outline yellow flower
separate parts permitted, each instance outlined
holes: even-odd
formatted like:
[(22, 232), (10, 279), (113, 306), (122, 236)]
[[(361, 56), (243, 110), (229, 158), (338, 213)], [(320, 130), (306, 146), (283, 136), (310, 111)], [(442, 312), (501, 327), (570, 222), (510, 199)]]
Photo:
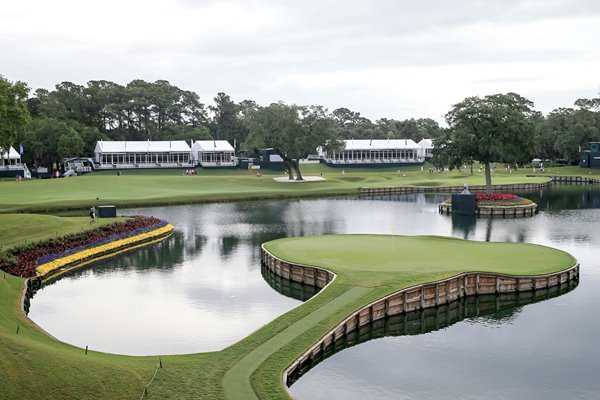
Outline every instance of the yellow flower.
[(144, 241), (161, 236), (170, 232), (175, 228), (170, 224), (166, 225), (157, 229), (123, 239), (117, 240), (71, 254), (37, 266), (36, 270), (40, 276), (44, 276), (49, 273), (65, 266), (91, 258), (125, 248)]

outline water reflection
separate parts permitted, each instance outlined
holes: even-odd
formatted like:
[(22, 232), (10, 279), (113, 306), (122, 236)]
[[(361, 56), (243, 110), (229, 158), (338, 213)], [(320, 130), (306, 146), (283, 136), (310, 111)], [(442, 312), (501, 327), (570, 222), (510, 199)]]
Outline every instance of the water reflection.
[[(572, 281), (567, 284), (550, 288), (528, 292), (491, 295), (469, 296), (439, 307), (420, 310), (375, 321), (349, 332), (316, 356), (305, 364), (301, 365), (288, 378), (288, 385), (292, 385), (314, 367), (335, 354), (345, 349), (376, 339), (392, 336), (420, 335), (446, 328), (463, 320), (470, 319), (475, 323), (491, 326), (510, 323), (522, 310), (524, 306), (557, 297), (571, 291), (578, 285), (578, 281)], [(302, 394), (301, 388), (298, 392), (294, 387), (294, 393)]]
[[(412, 235), (444, 235), (478, 240), (540, 243), (569, 251), (581, 261), (582, 285), (577, 291), (578, 303), (595, 304), (599, 286), (594, 286), (590, 277), (597, 262), (597, 249), (600, 244), (600, 213), (591, 208), (543, 211), (531, 218), (458, 220), (438, 213), (436, 205), (447, 196), (431, 194), (411, 194), (386, 197), (263, 201), (121, 210), (121, 214), (154, 215), (172, 222), (176, 230), (171, 238), (159, 244), (109, 261), (98, 268), (79, 271), (41, 289), (32, 300), (30, 317), (56, 338), (76, 345), (109, 352), (136, 354), (184, 353), (219, 350), (242, 338), (300, 303), (298, 299), (277, 293), (261, 275), (260, 244), (273, 239), (298, 235), (315, 235), (337, 233), (390, 233)], [(564, 196), (582, 198), (580, 193), (561, 188), (528, 196), (544, 196), (550, 207)], [(585, 188), (585, 202), (579, 201), (578, 207), (598, 204), (600, 187)], [(570, 309), (569, 316), (575, 318), (577, 313)]]
[(462, 238), (465, 239), (469, 238), (473, 233), (475, 229), (477, 220), (476, 216), (461, 215), (457, 215), (451, 214), (452, 224), (452, 230), (453, 234)]
[(319, 292), (319, 287), (308, 285), (282, 278), (271, 271), (263, 264), (261, 267), (261, 273), (266, 282), (275, 290), (285, 296), (302, 301), (303, 302), (309, 299)]

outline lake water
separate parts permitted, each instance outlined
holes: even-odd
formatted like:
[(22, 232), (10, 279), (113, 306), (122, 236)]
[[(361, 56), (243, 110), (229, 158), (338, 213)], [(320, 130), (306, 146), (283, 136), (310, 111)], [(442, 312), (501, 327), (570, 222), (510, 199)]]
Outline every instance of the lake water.
[(336, 353), (315, 366), (290, 388), (298, 399), (362, 399), (366, 398), (431, 399), (462, 398), (533, 399), (588, 399), (600, 397), (600, 347), (597, 340), (600, 324), (596, 311), (600, 290), (600, 188), (566, 186), (526, 194), (540, 205), (540, 213), (532, 218), (518, 219), (455, 218), (438, 214), (436, 205), (447, 196), (421, 194), (383, 197), (266, 201), (122, 210), (122, 214), (154, 215), (168, 220), (176, 226), (176, 234), (162, 243), (116, 259), (93, 269), (75, 272), (41, 289), (32, 300), (30, 317), (52, 335), (66, 342), (100, 351), (127, 354), (172, 354), (219, 350), (239, 340), (312, 295), (311, 289), (275, 280), (261, 273), (259, 245), (279, 237), (336, 233), (387, 233), (417, 235), (444, 235), (479, 240), (541, 243), (573, 253), (581, 265), (580, 284), (571, 290), (531, 304), (520, 299), (504, 300), (500, 309), (483, 307), (480, 313), (465, 313), (462, 319), (420, 328), (408, 336), (402, 323), (391, 321), (387, 330), (373, 327), (361, 344)]

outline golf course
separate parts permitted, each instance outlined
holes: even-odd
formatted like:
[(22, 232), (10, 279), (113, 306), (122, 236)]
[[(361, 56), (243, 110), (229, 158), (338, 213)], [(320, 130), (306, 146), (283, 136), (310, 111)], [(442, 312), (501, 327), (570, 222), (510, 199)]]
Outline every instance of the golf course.
[[(488, 243), (433, 236), (355, 235), (332, 235), (320, 237), (285, 238), (266, 243), (265, 248), (276, 257), (287, 262), (322, 268), (335, 274), (335, 279), (318, 295), (277, 318), (242, 340), (220, 351), (195, 354), (133, 357), (89, 351), (59, 341), (49, 336), (23, 314), (20, 303), (25, 280), (6, 274), (0, 276), (0, 399), (135, 398), (178, 399), (184, 398), (277, 399), (290, 397), (282, 381), (283, 371), (315, 343), (349, 315), (369, 303), (408, 287), (447, 278), (464, 272), (477, 271), (523, 276), (555, 273), (573, 267), (578, 262), (567, 253), (544, 246), (518, 243)], [(84, 216), (90, 205), (115, 205), (125, 207), (292, 197), (314, 197), (353, 194), (361, 187), (441, 187), (483, 184), (485, 177), (457, 172), (431, 173), (417, 169), (370, 171), (342, 171), (316, 166), (307, 166), (307, 174), (323, 176), (326, 181), (295, 184), (279, 184), (272, 179), (277, 174), (259, 176), (229, 173), (186, 176), (165, 174), (159, 175), (90, 175), (65, 179), (0, 182), (0, 244), (2, 249), (93, 227), (86, 218), (32, 213), (48, 212)], [(547, 182), (547, 176), (528, 177), (529, 171), (499, 172), (494, 177), (494, 184)], [(580, 170), (566, 166), (559, 171), (561, 175), (574, 174)]]

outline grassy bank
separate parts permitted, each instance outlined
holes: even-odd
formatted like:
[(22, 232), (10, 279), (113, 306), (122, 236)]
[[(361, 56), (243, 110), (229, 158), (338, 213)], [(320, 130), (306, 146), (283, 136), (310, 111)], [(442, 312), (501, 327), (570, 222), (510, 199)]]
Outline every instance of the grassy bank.
[[(413, 284), (434, 280), (467, 270), (487, 270), (525, 275), (552, 272), (572, 266), (574, 259), (566, 253), (546, 247), (525, 244), (472, 242), (456, 239), (433, 237), (394, 237), (382, 235), (335, 235), (331, 236), (276, 240), (266, 245), (269, 250), (287, 260), (322, 266), (337, 272), (338, 278), (319, 295), (275, 320), (241, 341), (219, 352), (161, 357), (163, 365), (148, 391), (148, 398), (173, 399), (191, 398), (270, 399), (283, 398), (287, 396), (280, 379), (282, 370), (345, 316), (369, 302)], [(18, 310), (23, 279), (8, 276), (0, 278), (0, 391), (0, 399), (137, 398), (154, 373), (159, 357), (132, 357), (90, 352), (53, 340), (28, 321)]]
[[(401, 169), (360, 170), (348, 169), (344, 171), (320, 165), (308, 165), (304, 167), (305, 175), (317, 175), (325, 177), (325, 181), (299, 183), (280, 183), (273, 180), (274, 175), (256, 176), (248, 171), (237, 170), (215, 171), (194, 176), (172, 175), (145, 175), (127, 170), (120, 176), (113, 174), (90, 174), (73, 178), (25, 181), (18, 183), (5, 181), (0, 183), (0, 213), (21, 212), (43, 212), (61, 210), (79, 210), (82, 216), (87, 214), (87, 209), (92, 205), (105, 205), (112, 204), (122, 207), (129, 207), (256, 199), (354, 194), (360, 187), (397, 187), (401, 186), (424, 187), (435, 187), (456, 186), (485, 184), (484, 175), (475, 169), (473, 174), (456, 171), (440, 173), (430, 173), (417, 167), (409, 167)], [(581, 175), (590, 171), (574, 167), (565, 167), (547, 170), (543, 176), (538, 171), (534, 177), (528, 177), (533, 172), (528, 169), (516, 170), (510, 173), (502, 169), (494, 174), (492, 183), (497, 184), (546, 182), (548, 174)]]
[(82, 217), (64, 218), (47, 215), (25, 214), (2, 214), (0, 217), (0, 250), (4, 250), (13, 246), (51, 238), (67, 234), (94, 229), (105, 224), (116, 222), (124, 221), (126, 218), (107, 218), (97, 219), (95, 224), (90, 224), (90, 217)]

